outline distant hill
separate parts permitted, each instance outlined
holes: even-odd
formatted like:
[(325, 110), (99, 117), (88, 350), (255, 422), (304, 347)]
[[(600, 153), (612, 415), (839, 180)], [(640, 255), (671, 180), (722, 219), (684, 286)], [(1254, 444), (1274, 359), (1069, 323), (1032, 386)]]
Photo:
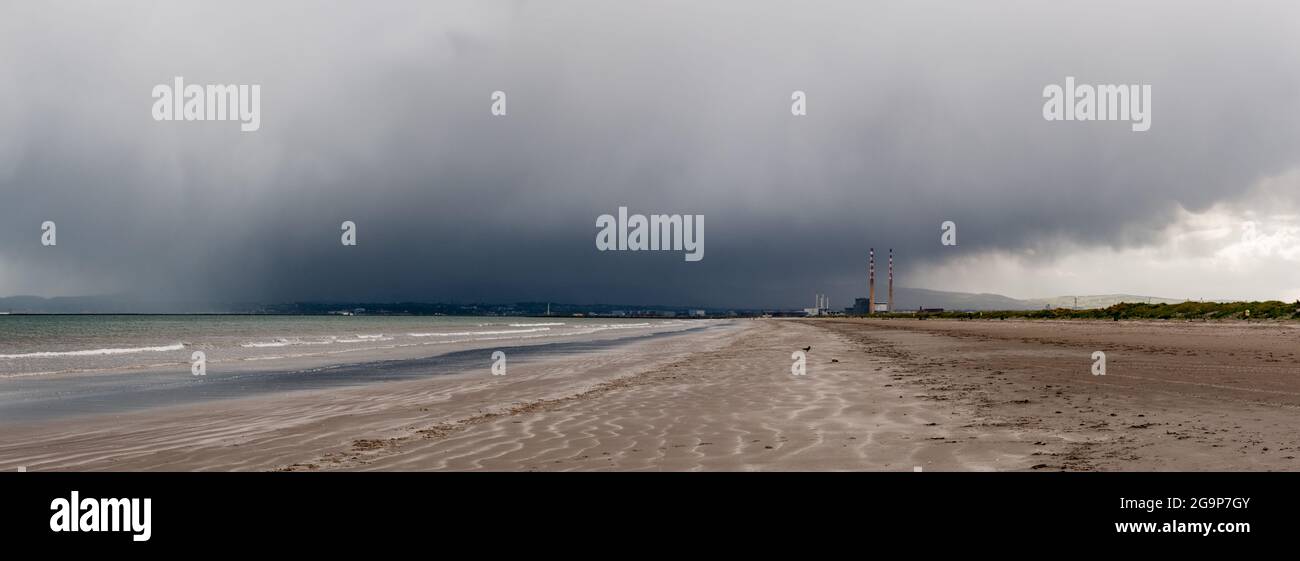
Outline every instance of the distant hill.
[[(1071, 308), (1076, 306), (1075, 302), (1076, 296), (1061, 296), (1049, 298), (1025, 299), (1017, 299), (993, 293), (967, 293), (895, 287), (896, 308), (900, 311), (915, 310), (919, 308), (942, 308), (946, 310), (1038, 310), (1046, 308)], [(1111, 294), (1107, 295), (1077, 295), (1077, 306), (1081, 309), (1104, 308), (1120, 303), (1178, 304), (1186, 300), (1122, 294)]]
[[(915, 310), (919, 308), (942, 308), (946, 310), (1016, 310), (1039, 309), (1040, 305), (992, 293), (974, 293), (952, 292), (913, 288), (895, 287), (896, 309), (901, 310)], [(883, 294), (878, 296), (883, 301), (888, 295)]]

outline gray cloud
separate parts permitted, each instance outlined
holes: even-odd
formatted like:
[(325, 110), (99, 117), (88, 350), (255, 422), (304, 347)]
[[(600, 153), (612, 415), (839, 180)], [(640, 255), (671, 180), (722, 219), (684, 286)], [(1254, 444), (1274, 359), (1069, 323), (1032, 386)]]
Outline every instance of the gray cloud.
[[(297, 300), (309, 299), (532, 300), (768, 306), (804, 305), (814, 291), (829, 292), (838, 304), (863, 293), (866, 246), (898, 250), (902, 283), (910, 272), (953, 256), (938, 245), (940, 221), (958, 222), (962, 252), (1034, 250), (1044, 260), (1068, 245), (1124, 248), (1151, 243), (1182, 207), (1194, 211), (1237, 198), (1261, 179), (1293, 170), (1300, 160), (1300, 10), (1296, 3), (1093, 3), (1086, 8), (1037, 2), (932, 3), (590, 3), (393, 2), (157, 3), (93, 6), (82, 3), (10, 3), (0, 8), (0, 294), (137, 293), (159, 298)], [(1044, 122), (1041, 88), (1068, 75), (1089, 83), (1148, 83), (1154, 87), (1153, 128), (1137, 135), (1124, 124)], [(234, 123), (167, 123), (150, 119), (150, 88), (180, 74), (193, 83), (261, 83), (262, 130), (242, 135)], [(597, 253), (594, 218), (622, 205), (637, 211), (706, 215), (706, 259), (686, 264), (678, 253)], [(39, 247), (39, 224), (46, 219), (59, 223), (59, 247)], [(509, 117), (491, 118), (489, 93), (508, 92)], [(792, 90), (808, 92), (809, 116), (789, 116)], [(338, 245), (341, 221), (358, 223), (359, 246)]]

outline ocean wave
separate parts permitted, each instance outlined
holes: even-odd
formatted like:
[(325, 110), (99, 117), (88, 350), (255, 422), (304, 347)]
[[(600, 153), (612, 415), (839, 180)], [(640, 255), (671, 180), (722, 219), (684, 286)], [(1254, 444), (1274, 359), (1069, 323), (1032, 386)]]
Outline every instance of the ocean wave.
[(382, 335), (377, 335), (373, 336), (367, 335), (359, 335), (354, 339), (336, 339), (335, 342), (342, 343), (353, 343), (376, 342), (389, 341), (393, 340), (393, 337), (386, 337)]
[(190, 362), (186, 361), (176, 361), (164, 363), (142, 364), (107, 367), (83, 368), (70, 368), (58, 370), (29, 372), (4, 373), (0, 375), (0, 379), (18, 378), (70, 374), (93, 374), (110, 372), (183, 366), (187, 368)]
[(412, 337), (439, 337), (462, 336), (497, 335), (531, 333), (545, 331), (549, 331), (550, 327), (539, 327), (541, 328), (509, 330), (489, 331), (457, 332), (414, 333), (407, 334)]
[(60, 357), (91, 356), (130, 354), (146, 352), (162, 352), (184, 350), (185, 343), (177, 343), (172, 345), (143, 347), (115, 348), (106, 348), (86, 350), (66, 351), (49, 351), (13, 354), (0, 354), (0, 359), (49, 358)]
[(550, 322), (548, 323), (515, 323), (507, 324), (511, 327), (526, 327), (549, 326), (561, 326), (566, 324), (563, 322)]
[(278, 338), (273, 341), (257, 341), (241, 343), (239, 346), (243, 348), (276, 348), (289, 346), (310, 345), (327, 345), (337, 341), (337, 337), (329, 337), (323, 340), (305, 340), (297, 338)]
[(328, 336), (322, 339), (313, 340), (294, 337), (287, 337), (277, 338), (271, 341), (254, 341), (242, 343), (238, 346), (244, 348), (278, 348), (294, 346), (310, 346), (329, 345), (335, 343), (353, 343), (390, 341), (394, 338), (379, 334), (374, 335), (358, 334), (350, 338), (335, 336)]
[(249, 342), (240, 344), (240, 347), (245, 348), (267, 348), (288, 346), (294, 343), (286, 340), (277, 340), (279, 341), (267, 342)]

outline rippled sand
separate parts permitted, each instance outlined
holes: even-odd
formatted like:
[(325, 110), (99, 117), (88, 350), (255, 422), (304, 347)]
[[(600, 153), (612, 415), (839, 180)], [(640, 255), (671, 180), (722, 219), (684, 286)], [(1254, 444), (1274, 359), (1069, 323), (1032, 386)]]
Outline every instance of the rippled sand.
[[(713, 329), (511, 365), (506, 376), (492, 376), (486, 360), (482, 370), (421, 380), (232, 400), (75, 421), (8, 427), (0, 440), (0, 466), (5, 469), (224, 470), (883, 470), (1293, 469), (1296, 444), (1290, 430), (1299, 398), (1293, 347), (1299, 330), (1283, 326), (1074, 323), (739, 320)], [(1095, 346), (1111, 356), (1107, 377), (1091, 376), (1089, 354)], [(790, 352), (809, 345), (807, 375), (792, 376)]]

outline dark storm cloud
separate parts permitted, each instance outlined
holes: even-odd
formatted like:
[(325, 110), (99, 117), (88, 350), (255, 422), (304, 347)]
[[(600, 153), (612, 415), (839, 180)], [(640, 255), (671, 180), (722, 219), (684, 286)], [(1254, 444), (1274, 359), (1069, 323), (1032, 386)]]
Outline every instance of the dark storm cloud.
[[(9, 3), (0, 15), (0, 293), (55, 294), (129, 292), (160, 298), (229, 300), (384, 299), (657, 303), (792, 307), (828, 291), (837, 305), (863, 293), (866, 247), (897, 249), (903, 285), (909, 268), (963, 251), (1034, 249), (1049, 256), (1059, 242), (1122, 247), (1150, 242), (1179, 206), (1194, 210), (1238, 197), (1259, 180), (1295, 168), (1300, 154), (1300, 13), (1295, 3), (1130, 3), (954, 2), (926, 3), (392, 2), (354, 3)], [(1133, 134), (1125, 123), (1044, 122), (1041, 89), (1069, 75), (1085, 83), (1145, 83), (1154, 89), (1152, 129)], [(595, 218), (622, 205), (634, 212), (705, 214), (706, 258), (689, 264), (676, 252), (596, 252)], [(193, 83), (262, 84), (262, 129), (248, 134), (229, 122), (154, 122), (150, 88), (175, 76)], [(939, 246), (939, 223), (957, 221), (961, 249)], [(39, 247), (41, 221), (58, 222), (59, 246)], [(507, 91), (509, 116), (491, 117), (489, 94)], [(790, 116), (790, 93), (807, 91), (809, 116)], [(341, 247), (339, 224), (357, 222), (359, 246)]]

